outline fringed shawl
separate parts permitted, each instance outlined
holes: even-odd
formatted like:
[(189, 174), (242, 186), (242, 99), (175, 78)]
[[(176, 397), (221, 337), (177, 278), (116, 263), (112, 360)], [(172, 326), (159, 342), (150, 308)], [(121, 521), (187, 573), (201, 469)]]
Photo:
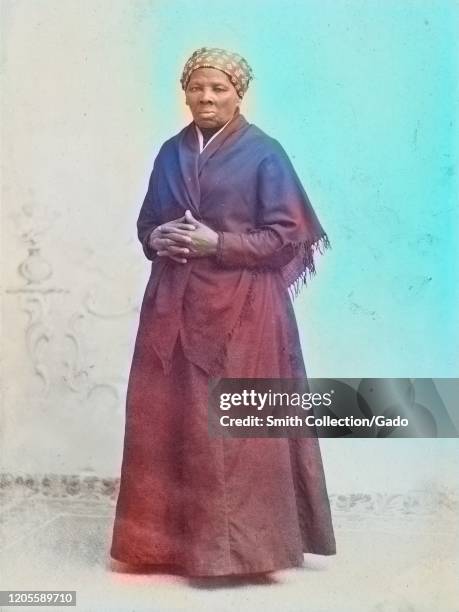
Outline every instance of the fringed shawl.
[[(186, 356), (210, 373), (218, 372), (218, 362), (236, 326), (241, 324), (252, 293), (267, 274), (280, 274), (286, 291), (294, 298), (316, 271), (314, 257), (330, 246), (330, 242), (286, 153), (280, 144), (238, 113), (228, 125), (199, 153), (198, 139), (193, 121), (163, 145), (155, 161), (147, 193), (138, 220), (138, 235), (147, 257), (152, 260), (152, 272), (142, 306), (140, 334), (145, 333), (161, 359), (166, 370), (171, 366), (170, 360), (176, 339), (180, 332)], [(182, 216), (188, 208), (194, 216), (219, 233), (219, 244), (217, 256), (189, 259), (187, 264), (176, 263), (169, 259), (157, 257), (149, 248), (147, 242), (150, 231), (159, 224)]]

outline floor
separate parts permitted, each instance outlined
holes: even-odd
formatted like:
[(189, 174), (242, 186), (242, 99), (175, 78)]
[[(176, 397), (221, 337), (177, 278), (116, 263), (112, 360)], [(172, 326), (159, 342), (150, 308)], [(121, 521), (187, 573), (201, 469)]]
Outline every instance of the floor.
[[(189, 581), (184, 577), (158, 573), (126, 573), (107, 557), (114, 510), (113, 499), (91, 501), (47, 498), (32, 492), (18, 497), (3, 497), (0, 515), (2, 534), (0, 564), (1, 590), (77, 590), (77, 611), (86, 612), (224, 611), (344, 612), (459, 612), (459, 534), (457, 509), (444, 506), (411, 512), (393, 512), (385, 510), (333, 511), (338, 553), (333, 558), (306, 554), (304, 568), (279, 572), (262, 579), (247, 581), (239, 579), (208, 579)], [(12, 607), (0, 606), (0, 610), (12, 610)]]

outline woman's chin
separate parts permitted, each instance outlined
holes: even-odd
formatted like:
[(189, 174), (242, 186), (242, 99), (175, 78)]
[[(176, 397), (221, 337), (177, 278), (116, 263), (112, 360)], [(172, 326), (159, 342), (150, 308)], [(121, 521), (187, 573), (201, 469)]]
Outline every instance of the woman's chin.
[(221, 127), (224, 123), (223, 124), (216, 115), (198, 115), (193, 118), (198, 127), (207, 128)]

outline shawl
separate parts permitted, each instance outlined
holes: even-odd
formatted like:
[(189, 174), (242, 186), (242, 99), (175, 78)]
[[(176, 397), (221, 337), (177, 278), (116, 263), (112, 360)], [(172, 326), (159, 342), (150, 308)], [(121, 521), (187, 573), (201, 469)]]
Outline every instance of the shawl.
[[(267, 274), (275, 274), (293, 300), (307, 282), (307, 277), (316, 274), (314, 256), (330, 246), (330, 241), (319, 220), (288, 156), (278, 141), (268, 135), (237, 112), (222, 132), (200, 153), (194, 121), (163, 144), (155, 160), (147, 191), (137, 222), (138, 236), (146, 256), (152, 263), (151, 275), (145, 292), (140, 315), (139, 341), (149, 342), (160, 358), (166, 372), (171, 366), (172, 351), (179, 332), (186, 356), (209, 373), (216, 375), (224, 360), (226, 347), (236, 326), (241, 324), (252, 295)], [(193, 216), (218, 232), (217, 255), (209, 257), (190, 258), (186, 264), (180, 264), (166, 257), (158, 257), (148, 244), (149, 233), (158, 225), (182, 216), (187, 208)]]

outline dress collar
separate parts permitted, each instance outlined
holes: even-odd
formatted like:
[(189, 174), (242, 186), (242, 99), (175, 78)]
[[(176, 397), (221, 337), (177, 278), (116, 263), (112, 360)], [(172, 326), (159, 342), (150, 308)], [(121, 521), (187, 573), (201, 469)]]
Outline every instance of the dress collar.
[(201, 153), (217, 135), (223, 131), (226, 126), (230, 123), (231, 119), (221, 127), (218, 131), (213, 134), (207, 142), (205, 146), (203, 145), (204, 139), (203, 135), (200, 129), (196, 123), (194, 124), (195, 126), (198, 138), (199, 146), (199, 152)]

